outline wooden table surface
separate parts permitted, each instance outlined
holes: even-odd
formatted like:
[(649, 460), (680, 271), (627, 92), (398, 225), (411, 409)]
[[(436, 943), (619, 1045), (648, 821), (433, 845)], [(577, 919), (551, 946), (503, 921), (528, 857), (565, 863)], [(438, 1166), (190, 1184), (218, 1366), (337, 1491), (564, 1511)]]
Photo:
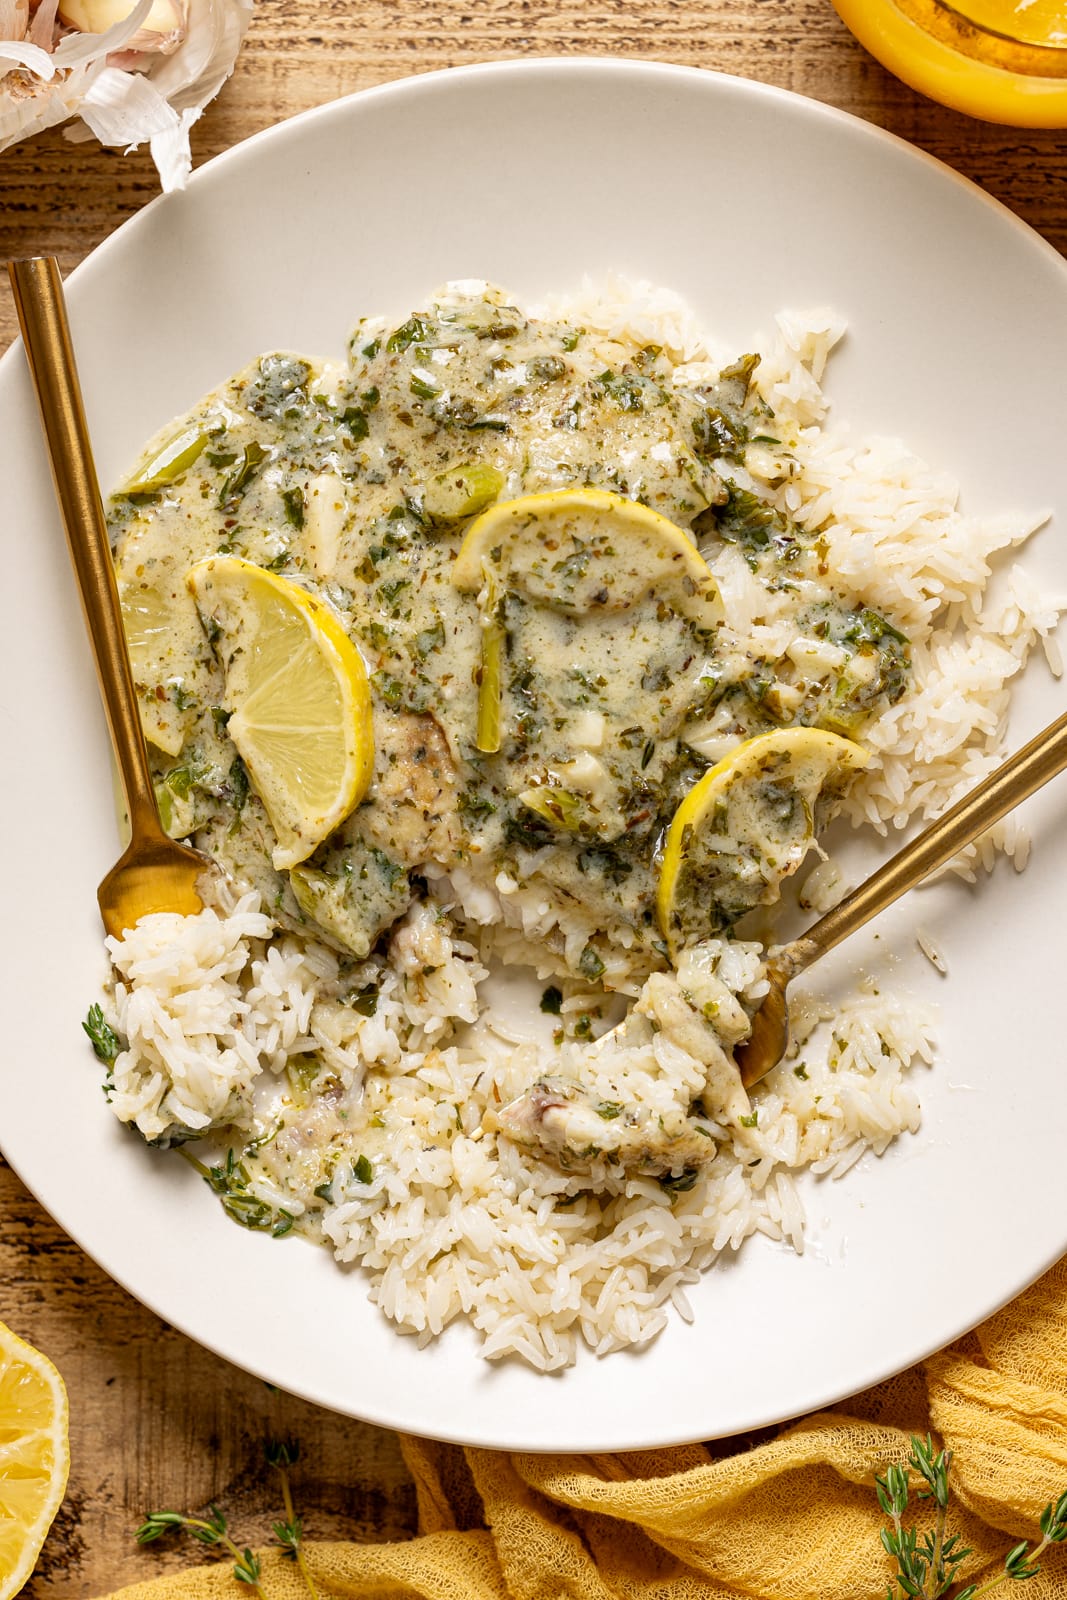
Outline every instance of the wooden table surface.
[[(277, 1509), (261, 1446), (266, 1433), (295, 1435), (303, 1446), (296, 1482), (309, 1537), (402, 1538), (414, 1529), (414, 1500), (393, 1435), (276, 1394), (170, 1329), (107, 1278), (53, 1223), (0, 1158), (0, 1318), (53, 1357), (70, 1394), (72, 1465), (68, 1495), (25, 1595), (27, 1600), (88, 1600), (124, 1584), (195, 1561), (197, 1546), (135, 1547), (131, 1534), (144, 1509), (166, 1505), (194, 1511), (220, 1500), (246, 1543), (267, 1539)], [(593, 54), (655, 59), (726, 71), (798, 91), (857, 114), (917, 144), (976, 181), (1067, 254), (1067, 134), (1020, 131), (981, 124), (925, 101), (889, 76), (853, 41), (826, 0), (255, 0), (255, 14), (233, 78), (193, 130), (193, 152), (198, 163), (282, 118), (350, 92), (416, 72), (525, 55)], [(52, 251), (68, 270), (158, 191), (147, 154), (128, 155), (69, 143), (55, 130), (0, 155), (0, 257)], [(6, 280), (0, 287), (0, 351), (14, 337), (15, 319)]]

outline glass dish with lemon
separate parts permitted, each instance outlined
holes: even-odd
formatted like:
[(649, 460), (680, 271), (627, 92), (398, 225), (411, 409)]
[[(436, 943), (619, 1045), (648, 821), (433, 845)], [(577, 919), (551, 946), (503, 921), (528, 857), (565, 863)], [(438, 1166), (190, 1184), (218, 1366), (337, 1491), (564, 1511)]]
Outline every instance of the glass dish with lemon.
[(949, 106), (984, 120), (1018, 126), (1067, 127), (1067, 7), (1062, 0), (915, 0), (834, 0), (835, 8), (857, 38), (890, 70), (917, 90)]
[[(1019, 520), (982, 527), (959, 518), (952, 488), (887, 442), (848, 443), (824, 429), (819, 377), (841, 327), (828, 313), (785, 317), (757, 354), (718, 352), (672, 295), (621, 285), (531, 314), (491, 287), (453, 286), (401, 322), (362, 321), (341, 364), (277, 352), (259, 359), (162, 432), (110, 504), (116, 566), (164, 823), (220, 863), (224, 884), (198, 919), (151, 918), (111, 948), (113, 984), (88, 1021), (113, 1111), (154, 1144), (181, 1146), (235, 1220), (278, 1236), (298, 1232), (363, 1265), (382, 1312), (426, 1341), (458, 1317), (474, 1323), (488, 1358), (513, 1354), (544, 1370), (653, 1337), (695, 1273), (757, 1229), (802, 1244), (796, 1170), (837, 1171), (918, 1123), (909, 1066), (930, 1056), (930, 1016), (890, 996), (863, 992), (833, 1017), (814, 1005), (796, 1019), (797, 1053), (749, 1096), (731, 1057), (762, 991), (760, 955), (784, 882), (802, 868), (836, 810), (880, 828), (935, 809), (995, 751), (1005, 684), (1043, 628), (1033, 616), (980, 611), (991, 552), (1026, 534)], [(973, 697), (988, 710), (963, 728), (946, 695), (953, 650), (970, 652)], [(823, 859), (804, 885), (810, 904), (828, 903), (840, 879)], [(524, 976), (531, 1005), (499, 989)]]

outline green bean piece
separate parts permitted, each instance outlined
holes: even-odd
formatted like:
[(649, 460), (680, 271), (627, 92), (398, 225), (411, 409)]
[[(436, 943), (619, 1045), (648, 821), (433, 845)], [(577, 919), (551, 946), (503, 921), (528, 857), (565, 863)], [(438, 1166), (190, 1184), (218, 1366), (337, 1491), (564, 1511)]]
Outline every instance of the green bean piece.
[(498, 752), (501, 746), (502, 673), (507, 633), (502, 623), (494, 616), (483, 624), (481, 632), (481, 655), (476, 734), (476, 748), (484, 753), (491, 754)]
[(424, 491), (423, 506), (424, 513), (435, 521), (449, 521), (472, 516), (497, 499), (504, 485), (504, 475), (492, 466), (474, 463), (454, 465), (428, 482)]
[(172, 483), (193, 465), (208, 443), (208, 433), (198, 426), (184, 429), (170, 438), (135, 473), (124, 485), (123, 493), (130, 494), (148, 493)]
[(577, 796), (565, 789), (540, 785), (522, 792), (518, 797), (523, 805), (551, 824), (571, 832), (576, 831), (580, 824), (581, 802)]

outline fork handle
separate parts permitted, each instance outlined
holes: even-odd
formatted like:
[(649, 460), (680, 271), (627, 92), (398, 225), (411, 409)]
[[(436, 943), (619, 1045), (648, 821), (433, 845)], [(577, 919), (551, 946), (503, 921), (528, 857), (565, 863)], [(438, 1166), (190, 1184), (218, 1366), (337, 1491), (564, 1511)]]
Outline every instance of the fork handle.
[(800, 972), (938, 869), (1067, 766), (1067, 712), (1007, 760), (901, 850), (809, 930), (782, 950), (791, 974)]
[(18, 316), (47, 444), (53, 481), (77, 582), (126, 803), (135, 836), (162, 835), (121, 616), (120, 603), (68, 323), (61, 279), (55, 257), (37, 257), (8, 262)]

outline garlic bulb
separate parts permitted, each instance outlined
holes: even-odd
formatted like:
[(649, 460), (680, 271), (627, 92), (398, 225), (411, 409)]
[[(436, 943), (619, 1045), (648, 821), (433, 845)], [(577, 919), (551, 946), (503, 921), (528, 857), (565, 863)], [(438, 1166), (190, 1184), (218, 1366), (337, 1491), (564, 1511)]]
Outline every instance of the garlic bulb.
[(251, 0), (138, 0), (131, 11), (128, 0), (0, 0), (0, 150), (48, 127), (76, 118), (66, 136), (78, 142), (95, 136), (104, 145), (129, 149), (148, 141), (165, 192), (183, 187), (191, 169), (189, 129), (232, 71), (251, 13)]

